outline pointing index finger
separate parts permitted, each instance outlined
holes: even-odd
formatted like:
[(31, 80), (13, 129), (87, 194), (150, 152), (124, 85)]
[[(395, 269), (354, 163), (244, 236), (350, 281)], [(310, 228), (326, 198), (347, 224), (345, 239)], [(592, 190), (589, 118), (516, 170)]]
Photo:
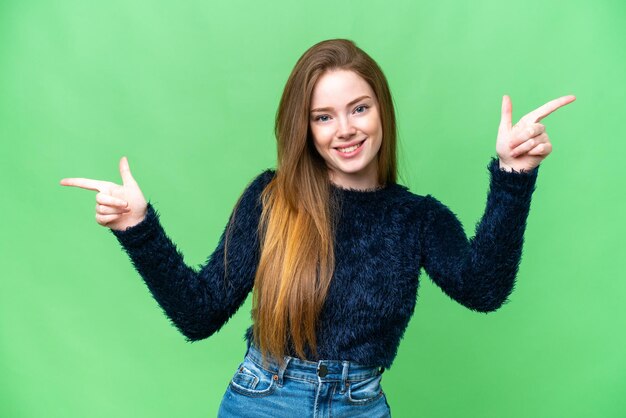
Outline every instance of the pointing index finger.
[(97, 191), (101, 192), (109, 189), (109, 182), (103, 181), (84, 178), (65, 178), (60, 181), (60, 185), (77, 187), (85, 189)]
[(564, 106), (574, 101), (577, 98), (573, 95), (568, 95), (553, 100), (547, 103), (527, 114), (524, 119), (528, 120), (533, 123), (537, 123), (559, 108)]

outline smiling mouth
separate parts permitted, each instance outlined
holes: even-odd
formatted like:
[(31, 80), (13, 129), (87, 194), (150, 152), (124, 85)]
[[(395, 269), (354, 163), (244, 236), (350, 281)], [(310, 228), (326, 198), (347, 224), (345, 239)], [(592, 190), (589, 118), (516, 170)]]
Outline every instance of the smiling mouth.
[(364, 140), (352, 146), (344, 148), (335, 148), (340, 152), (348, 154), (360, 148), (365, 141), (365, 138)]

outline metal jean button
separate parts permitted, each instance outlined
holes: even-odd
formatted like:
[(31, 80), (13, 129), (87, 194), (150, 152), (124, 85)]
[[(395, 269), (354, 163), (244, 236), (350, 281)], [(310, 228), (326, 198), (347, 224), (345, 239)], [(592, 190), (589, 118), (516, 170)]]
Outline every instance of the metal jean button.
[(328, 373), (328, 369), (326, 365), (322, 364), (318, 367), (318, 375), (321, 377), (325, 377)]

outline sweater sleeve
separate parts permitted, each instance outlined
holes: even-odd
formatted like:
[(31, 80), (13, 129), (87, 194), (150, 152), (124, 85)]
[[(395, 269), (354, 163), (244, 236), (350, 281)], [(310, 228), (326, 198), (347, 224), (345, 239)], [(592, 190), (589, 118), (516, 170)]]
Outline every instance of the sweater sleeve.
[(230, 319), (243, 303), (252, 288), (260, 254), (257, 228), (261, 213), (260, 193), (271, 179), (273, 171), (268, 169), (255, 178), (244, 191), (229, 218), (233, 223), (227, 242), (227, 272), (224, 264), (225, 242), (228, 226), (224, 228), (217, 247), (197, 272), (185, 264), (183, 256), (166, 234), (159, 220), (159, 215), (150, 201), (146, 217), (138, 224), (123, 231), (111, 230), (130, 258), (135, 268), (143, 279), (152, 295), (171, 322), (190, 342), (204, 339), (216, 332)]
[(461, 223), (451, 210), (431, 195), (427, 195), (425, 200), (426, 206), (422, 243), (423, 267), (433, 281), (450, 297), (469, 309), (481, 312), (495, 311), (505, 303), (512, 291), (521, 259), (525, 228), (539, 167), (529, 171), (515, 171), (509, 172), (499, 168), (499, 159), (493, 156), (487, 168), (490, 174), (490, 188), (487, 199), (485, 212), (476, 228), (475, 236), (468, 240)]

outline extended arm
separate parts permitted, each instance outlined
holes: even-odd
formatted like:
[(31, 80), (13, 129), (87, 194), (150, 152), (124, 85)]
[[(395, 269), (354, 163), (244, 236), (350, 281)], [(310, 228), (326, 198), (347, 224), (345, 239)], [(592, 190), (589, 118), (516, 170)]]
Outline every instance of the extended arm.
[(470, 309), (482, 312), (488, 312), (496, 310), (506, 302), (513, 289), (521, 258), (525, 228), (539, 167), (529, 171), (517, 171), (509, 172), (499, 168), (499, 160), (493, 157), (488, 167), (491, 177), (485, 212), (477, 227), (475, 236), (468, 241), (467, 237), (459, 220), (451, 210), (432, 196), (426, 196), (426, 214), (423, 226), (423, 267), (434, 282), (450, 297)]
[(123, 231), (111, 230), (128, 254), (133, 264), (145, 282), (151, 293), (171, 321), (189, 341), (201, 340), (210, 336), (221, 328), (243, 303), (253, 286), (259, 255), (259, 244), (257, 228), (261, 212), (260, 192), (273, 176), (269, 169), (253, 180), (240, 199), (238, 209), (231, 214), (229, 221), (235, 218), (228, 240), (227, 277), (225, 277), (224, 252), (227, 227), (223, 231), (217, 247), (198, 272), (186, 265), (181, 254), (165, 232), (154, 207), (149, 202), (146, 218), (140, 223)]

